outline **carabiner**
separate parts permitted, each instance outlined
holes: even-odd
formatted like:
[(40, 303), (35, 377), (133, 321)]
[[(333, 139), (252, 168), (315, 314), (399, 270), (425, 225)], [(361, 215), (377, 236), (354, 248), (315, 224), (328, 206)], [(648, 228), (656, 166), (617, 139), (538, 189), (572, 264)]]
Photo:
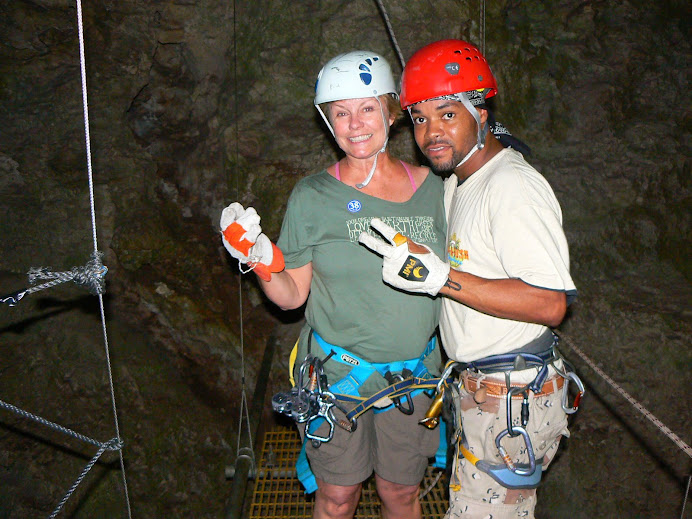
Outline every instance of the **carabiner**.
[[(585, 388), (580, 378), (573, 372), (568, 372), (564, 376), (565, 380), (562, 397), (562, 405), (563, 411), (567, 414), (573, 414), (578, 410), (580, 401), (585, 393)], [(578, 386), (578, 392), (571, 407), (568, 405), (569, 391), (569, 384), (571, 380)]]
[[(495, 443), (499, 453), (508, 469), (515, 474), (522, 476), (530, 476), (536, 471), (536, 465), (535, 456), (528, 433), (524, 427), (515, 426), (510, 433), (510, 429), (506, 429), (500, 432), (495, 439)], [(520, 434), (523, 436), (529, 459), (529, 464), (527, 469), (520, 468), (516, 467), (510, 456), (507, 453), (501, 443), (502, 438), (507, 435), (516, 436)]]
[[(508, 386), (508, 392), (506, 396), (506, 411), (507, 431), (511, 431), (515, 427), (513, 424), (511, 404), (513, 395), (521, 393), (525, 394), (524, 402), (526, 402), (526, 412), (524, 409), (524, 404), (522, 404), (522, 426), (527, 426), (523, 422), (525, 412), (528, 423), (528, 399), (527, 394), (528, 390), (525, 388), (514, 386)], [(508, 433), (512, 437), (517, 436), (512, 431)]]
[[(335, 404), (325, 400), (320, 399), (319, 406), (319, 411), (315, 414), (314, 414), (307, 420), (305, 432), (306, 437), (312, 440), (313, 447), (318, 448), (322, 442), (328, 442), (333, 438), (334, 430), (334, 421), (329, 409)], [(323, 418), (329, 425), (329, 430), (326, 436), (320, 436), (310, 432), (310, 427), (313, 421), (319, 418)]]
[(16, 306), (19, 302), (26, 294), (28, 290), (21, 290), (16, 292), (0, 297), (0, 303), (4, 303), (11, 307)]
[[(407, 404), (406, 408), (401, 401), (401, 396), (393, 397), (391, 399), (394, 405), (398, 410), (407, 415), (412, 415), (414, 412), (414, 405), (410, 393), (405, 393), (402, 397), (406, 397)], [(393, 374), (388, 370), (384, 375), (384, 377), (390, 385), (400, 382), (413, 375), (411, 371), (406, 369), (399, 374)]]
[(456, 361), (452, 361), (447, 364), (443, 372), (440, 377), (440, 379), (437, 385), (435, 393), (439, 393), (442, 387), (446, 382), (447, 379), (451, 374), (454, 369), (462, 364), (462, 363)]

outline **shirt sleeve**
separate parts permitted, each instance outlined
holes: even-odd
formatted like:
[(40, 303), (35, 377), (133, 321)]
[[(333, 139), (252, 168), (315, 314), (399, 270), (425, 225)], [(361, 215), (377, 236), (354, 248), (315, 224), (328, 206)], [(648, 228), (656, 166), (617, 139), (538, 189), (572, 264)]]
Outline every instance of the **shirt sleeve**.
[(516, 185), (499, 191), (501, 199), (493, 204), (496, 209), (490, 218), (494, 249), (509, 278), (518, 278), (530, 285), (545, 289), (562, 291), (567, 294), (570, 303), (576, 295), (576, 288), (569, 272), (569, 254), (567, 241), (562, 226), (562, 219), (559, 205), (547, 183), (539, 182), (535, 185), (518, 176), (514, 178)]
[(306, 195), (305, 190), (299, 182), (294, 189), (289, 198), (286, 211), (277, 245), (284, 255), (284, 260), (286, 268), (296, 268), (304, 266), (312, 261), (312, 245), (309, 240), (310, 234), (307, 223), (313, 221), (304, 213), (308, 210), (304, 200)]

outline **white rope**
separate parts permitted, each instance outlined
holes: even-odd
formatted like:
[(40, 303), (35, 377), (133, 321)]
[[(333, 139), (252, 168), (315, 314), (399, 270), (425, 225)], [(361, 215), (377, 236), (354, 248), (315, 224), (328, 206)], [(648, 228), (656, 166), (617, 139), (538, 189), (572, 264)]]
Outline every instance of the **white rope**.
[(418, 498), (421, 500), (435, 487), (444, 473), (444, 470), (439, 470), (435, 477), (426, 488), (420, 490)]
[(589, 358), (565, 335), (560, 334), (560, 337), (565, 339), (565, 343), (576, 353), (581, 357), (584, 362), (588, 365), (612, 387), (631, 404), (666, 435), (672, 441), (684, 452), (692, 458), (692, 448), (688, 445), (677, 435), (672, 431), (640, 403), (630, 395), (620, 386), (604, 372)]
[[(244, 356), (243, 298), (242, 283), (242, 275), (243, 271), (241, 267), (237, 277), (238, 282), (240, 337), (241, 377), (241, 405), (239, 413), (236, 461), (242, 457), (250, 458), (251, 464), (251, 473), (255, 472), (255, 460), (254, 447), (251, 428), (250, 427), (248, 403), (246, 392), (245, 365)], [(233, 5), (233, 38), (234, 46), (233, 50), (234, 70), (234, 82), (237, 87), (238, 82), (237, 71), (237, 58), (236, 1), (234, 0)], [(236, 87), (234, 95), (235, 129), (236, 138), (235, 145), (236, 168), (238, 164), (239, 148), (238, 95)], [(248, 435), (249, 447), (245, 448), (241, 448), (241, 441), (243, 429), (243, 418), (245, 418), (245, 423)], [(236, 198), (238, 198), (240, 193), (239, 178), (240, 175), (236, 173), (235, 179), (236, 183)]]
[[(89, 192), (94, 251), (95, 256), (98, 252), (93, 182), (93, 176), (91, 154), (88, 110), (87, 89), (82, 9), (81, 0), (76, 0), (77, 8), (81, 77), (85, 134)], [(104, 341), (104, 345), (106, 358), (115, 428), (117, 441), (121, 442), (120, 436), (117, 410), (108, 342), (103, 295), (99, 291), (98, 295)], [(132, 515), (122, 449), (119, 450), (120, 464), (128, 515), (130, 519)]]

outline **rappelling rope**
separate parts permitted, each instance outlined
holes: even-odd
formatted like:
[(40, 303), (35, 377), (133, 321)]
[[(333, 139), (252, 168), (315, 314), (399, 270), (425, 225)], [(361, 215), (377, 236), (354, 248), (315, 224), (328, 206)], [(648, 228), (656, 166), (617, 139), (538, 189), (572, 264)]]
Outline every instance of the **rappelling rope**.
[[(246, 458), (250, 460), (251, 465), (250, 470), (250, 474), (255, 474), (256, 470), (256, 463), (253, 445), (252, 432), (250, 427), (248, 402), (246, 390), (244, 351), (243, 303), (242, 276), (239, 271), (237, 278), (238, 280), (239, 310), (241, 377), (241, 405), (239, 415), (237, 443), (236, 462), (242, 458)], [(236, 88), (234, 89), (235, 135), (235, 144), (236, 174), (235, 179), (236, 199), (240, 193), (238, 168), (239, 150), (238, 93), (237, 58), (236, 1), (234, 0), (233, 5), (233, 40), (234, 80)], [(243, 418), (244, 418), (248, 436), (249, 447), (241, 447)]]
[(480, 51), (481, 50), (481, 55), (485, 56), (485, 50), (486, 28), (486, 19), (485, 4), (485, 0), (480, 0), (479, 13)]
[(684, 452), (692, 458), (692, 448), (688, 445), (676, 434), (663, 423), (640, 403), (628, 393), (602, 370), (588, 357), (567, 337), (563, 333), (559, 336), (564, 339), (566, 344), (590, 367), (600, 376), (613, 388), (657, 427)]
[[(82, 88), (83, 108), (85, 132), (86, 153), (88, 174), (89, 192), (94, 251), (94, 257), (99, 256), (96, 226), (93, 180), (90, 137), (86, 72), (82, 9), (81, 0), (76, 0), (77, 7), (80, 59), (80, 68)], [(97, 295), (99, 303), (104, 341), (104, 347), (106, 359), (115, 429), (119, 444), (121, 446), (118, 418), (108, 341), (103, 295), (100, 291)], [(122, 448), (118, 448), (119, 458), (128, 515), (130, 519), (132, 516)]]
[(385, 22), (389, 35), (394, 46), (400, 61), (403, 70), (405, 65), (405, 61), (402, 53), (397, 41), (391, 24), (386, 10), (381, 0), (376, 0), (378, 6)]
[[(633, 397), (628, 393), (602, 370), (567, 337), (562, 333), (559, 338), (564, 339), (565, 344), (575, 352), (592, 369), (634, 407), (639, 411), (660, 430), (684, 452), (692, 458), (692, 448)], [(683, 519), (692, 476), (691, 474), (688, 478), (686, 490), (683, 499), (681, 519)]]

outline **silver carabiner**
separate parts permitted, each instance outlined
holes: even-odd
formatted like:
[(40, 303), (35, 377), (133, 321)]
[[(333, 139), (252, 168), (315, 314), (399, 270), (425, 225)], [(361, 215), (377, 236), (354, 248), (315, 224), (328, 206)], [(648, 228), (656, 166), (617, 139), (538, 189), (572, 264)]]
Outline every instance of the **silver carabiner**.
[(455, 361), (448, 364), (445, 368), (443, 372), (440, 377), (440, 379), (437, 385), (435, 393), (439, 393), (442, 387), (446, 380), (450, 375), (455, 367), (456, 367), (462, 364), (459, 362)]
[[(575, 373), (570, 371), (564, 375), (565, 380), (562, 397), (562, 409), (567, 414), (573, 414), (578, 410), (580, 401), (585, 393), (585, 388), (582, 381)], [(568, 405), (569, 391), (569, 384), (572, 380), (577, 386), (578, 392), (571, 407)]]
[[(536, 468), (535, 454), (534, 453), (529, 435), (524, 427), (516, 426), (512, 428), (512, 433), (508, 428), (498, 434), (495, 440), (495, 443), (499, 453), (508, 469), (515, 474), (522, 476), (530, 476), (535, 472)], [(526, 446), (529, 459), (529, 464), (528, 469), (517, 468), (511, 458), (500, 442), (505, 435), (515, 436), (522, 434)]]
[[(514, 427), (512, 422), (513, 422), (511, 405), (512, 403), (512, 397), (516, 394), (524, 393), (526, 391), (526, 388), (515, 386), (508, 386), (508, 392), (506, 396), (506, 411), (507, 431), (511, 431)], [(525, 426), (524, 419), (524, 403), (522, 405), (522, 425)], [(513, 432), (509, 432), (511, 437), (517, 436)], [(527, 414), (526, 421), (528, 421), (528, 409), (526, 412)], [(524, 401), (528, 405), (525, 397)]]
[(11, 307), (16, 306), (19, 302), (26, 294), (28, 290), (22, 290), (11, 294), (5, 295), (7, 296), (0, 297), (0, 303), (4, 303)]
[[(330, 411), (334, 404), (330, 401), (326, 399), (320, 398), (319, 401), (319, 411), (308, 419), (306, 424), (305, 435), (313, 442), (313, 446), (317, 448), (321, 442), (328, 442), (333, 438), (334, 428), (334, 422), (333, 417)], [(320, 436), (310, 432), (310, 426), (314, 420), (319, 418), (323, 418), (329, 425), (329, 430), (326, 436)]]

